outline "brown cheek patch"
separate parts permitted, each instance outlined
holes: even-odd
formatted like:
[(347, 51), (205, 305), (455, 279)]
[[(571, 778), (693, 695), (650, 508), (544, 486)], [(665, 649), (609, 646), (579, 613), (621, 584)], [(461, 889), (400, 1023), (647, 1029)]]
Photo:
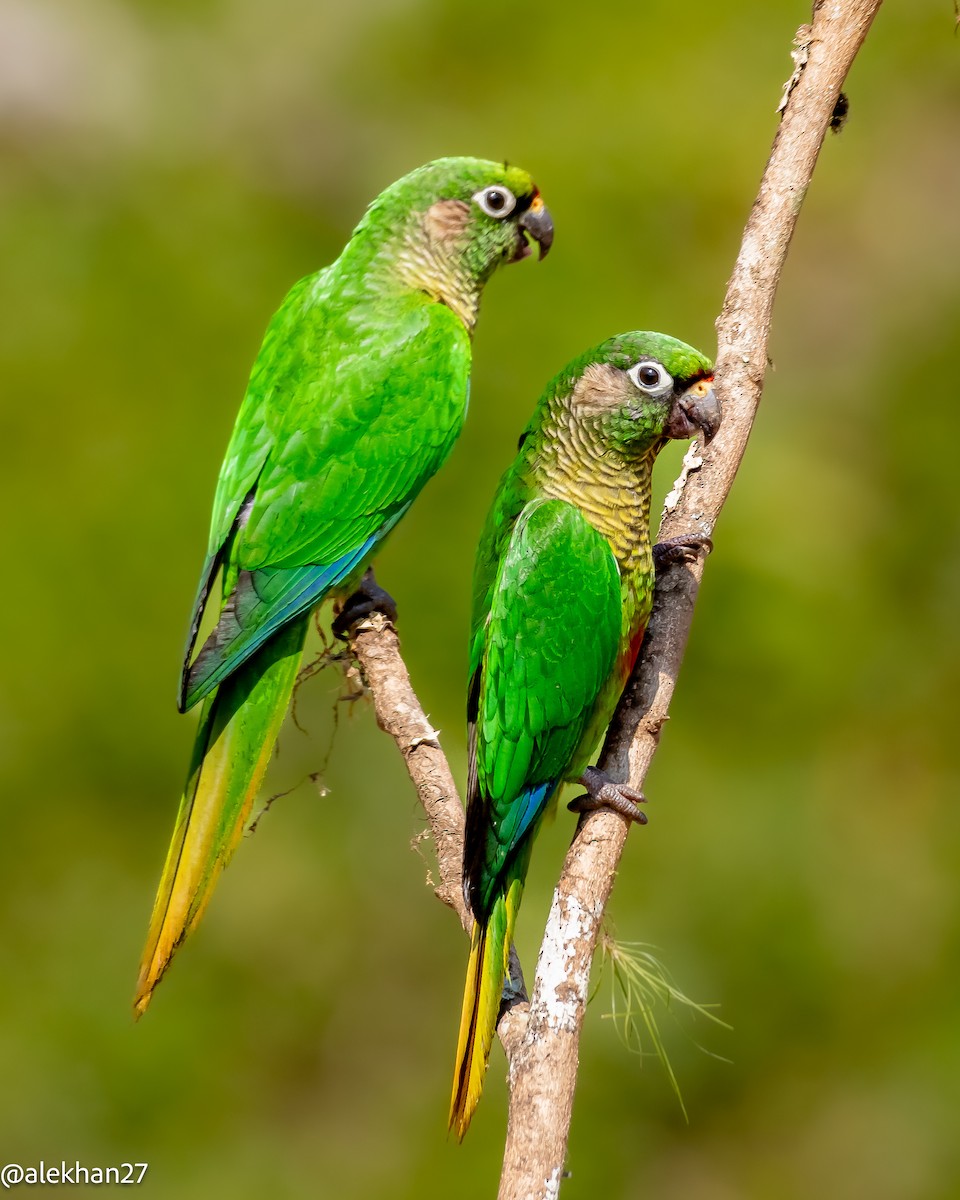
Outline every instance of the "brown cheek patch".
[(585, 369), (572, 394), (573, 410), (583, 415), (598, 414), (620, 406), (623, 402), (623, 378), (620, 372), (607, 364), (592, 363)]
[(470, 208), (469, 204), (463, 201), (450, 199), (435, 202), (424, 215), (424, 228), (431, 241), (446, 243), (452, 242), (460, 238), (466, 227), (469, 218)]

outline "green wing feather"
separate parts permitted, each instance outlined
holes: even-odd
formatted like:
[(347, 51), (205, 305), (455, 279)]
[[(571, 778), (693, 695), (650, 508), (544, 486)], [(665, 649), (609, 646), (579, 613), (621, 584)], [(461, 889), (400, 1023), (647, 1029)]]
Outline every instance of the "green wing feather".
[(525, 504), (512, 526), (499, 520), (508, 511), (516, 511), (518, 491), (511, 492), (484, 533), (475, 579), (474, 670), (470, 694), (470, 756), (464, 878), (475, 921), (462, 1009), (449, 1124), (462, 1139), (478, 1102), (494, 1035), (509, 952), (534, 835), (550, 799), (569, 769), (618, 654), (622, 623), (620, 573), (608, 542), (590, 525), (580, 511), (564, 501), (538, 498)]
[(469, 340), (461, 321), (448, 309), (422, 294), (390, 295), (358, 305), (346, 316), (327, 317), (325, 272), (295, 286), (271, 324), (229, 446), (216, 497), (208, 555), (193, 615), (188, 660), (212, 576), (221, 565), (224, 573), (223, 618), (193, 664), (185, 663), (181, 707), (191, 707), (241, 664), (285, 623), (315, 605), (327, 592), (355, 575), (448, 455), (464, 420), (470, 363)]
[(481, 917), (502, 885), (504, 873), (524, 839), (532, 835), (542, 811), (568, 771), (602, 689), (615, 664), (622, 629), (620, 573), (608, 542), (592, 527), (580, 511), (565, 501), (534, 499), (525, 506), (516, 521), (495, 575), (488, 618), (480, 623), (476, 645), (479, 650), (468, 796), (467, 869), (475, 915)]
[[(469, 338), (461, 321), (447, 308), (417, 293), (374, 300), (310, 335), (310, 346), (303, 348), (309, 382), (283, 397), (279, 410), (269, 410), (275, 419), (274, 440), (257, 483), (250, 515), (236, 542), (236, 562), (241, 569), (329, 564), (364, 541), (402, 507), (408, 505), (449, 452), (464, 421), (470, 360)], [(356, 347), (345, 355), (344, 346)]]

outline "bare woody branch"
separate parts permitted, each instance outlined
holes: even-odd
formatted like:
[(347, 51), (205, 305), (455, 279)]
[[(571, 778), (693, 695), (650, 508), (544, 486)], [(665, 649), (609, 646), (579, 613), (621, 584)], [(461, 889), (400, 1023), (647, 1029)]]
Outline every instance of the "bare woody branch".
[[(799, 30), (794, 57), (797, 69), (788, 84), (782, 119), (747, 227), (718, 322), (717, 390), (723, 407), (722, 430), (703, 454), (702, 467), (690, 473), (673, 508), (662, 520), (660, 540), (692, 533), (711, 535), (741, 461), (761, 397), (774, 298), (799, 212), (846, 76), (882, 0), (816, 0), (812, 24)], [(499, 1200), (545, 1200), (556, 1196), (565, 1160), (589, 974), (601, 922), (628, 832), (628, 824), (615, 813), (601, 812), (582, 818), (566, 860), (547, 923), (523, 1043), (510, 1062), (510, 1110)], [(701, 560), (671, 568), (658, 578), (655, 605), (637, 668), (608, 731), (601, 765), (613, 778), (639, 789), (654, 755), (685, 650), (703, 567)]]
[(400, 653), (396, 631), (383, 613), (375, 612), (355, 628), (351, 638), (351, 646), (373, 700), (379, 727), (396, 741), (427, 818), (437, 855), (440, 881), (435, 890), (437, 897), (456, 912), (464, 929), (469, 932), (473, 921), (462, 894), (461, 871), (465, 819), (460, 797), (448, 763), (410, 682), (409, 675)]

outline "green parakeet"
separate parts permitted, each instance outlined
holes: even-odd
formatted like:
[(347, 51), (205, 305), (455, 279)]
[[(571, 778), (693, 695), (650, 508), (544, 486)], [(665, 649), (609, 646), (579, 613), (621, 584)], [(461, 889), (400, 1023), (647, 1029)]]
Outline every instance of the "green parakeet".
[(650, 533), (651, 479), (656, 456), (668, 438), (690, 438), (698, 428), (709, 439), (720, 423), (710, 361), (693, 348), (659, 333), (631, 332), (608, 340), (572, 362), (548, 385), (520, 442), (518, 457), (503, 477), (480, 540), (474, 572), (468, 697), (469, 765), (463, 881), (465, 896), (474, 916), (449, 1125), (462, 1139), (478, 1102), (497, 1021), (513, 931), (534, 838), (544, 814), (564, 781), (580, 781), (589, 793), (574, 804), (580, 809), (607, 806), (642, 821), (637, 804), (643, 797), (587, 765), (635, 663), (652, 603), (655, 568)]
[[(175, 949), (197, 923), (246, 823), (292, 693), (311, 611), (328, 596), (344, 597), (354, 589), (377, 549), (448, 455), (466, 417), (473, 332), (483, 287), (498, 266), (529, 254), (528, 235), (538, 241), (542, 258), (552, 242), (553, 226), (537, 189), (526, 171), (478, 159), (449, 157), (428, 164), (391, 185), (371, 204), (336, 263), (296, 283), (268, 326), (225, 457), (216, 491), (208, 547), (194, 608), (179, 697), (181, 712), (202, 702), (199, 731), (142, 958), (134, 1011), (142, 1014)], [(217, 626), (190, 661), (203, 613), (216, 602)]]

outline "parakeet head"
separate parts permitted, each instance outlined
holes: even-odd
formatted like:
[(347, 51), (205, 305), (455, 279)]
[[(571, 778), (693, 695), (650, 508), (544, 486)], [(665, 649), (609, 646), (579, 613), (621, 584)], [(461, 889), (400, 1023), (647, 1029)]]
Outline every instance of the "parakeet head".
[(542, 259), (553, 242), (553, 223), (532, 177), (519, 168), (473, 158), (443, 158), (427, 164), (394, 183), (375, 200), (358, 226), (354, 240), (369, 240), (382, 262), (389, 258), (404, 284), (418, 289), (447, 304), (471, 326), (482, 286), (501, 263), (518, 261), (530, 254), (530, 237), (538, 243)]
[(657, 448), (665, 439), (693, 437), (699, 430), (708, 442), (720, 426), (720, 408), (713, 389), (713, 366), (710, 360), (690, 346), (660, 333), (634, 331), (613, 337), (579, 357), (559, 375), (549, 390), (556, 396), (566, 396), (568, 410), (575, 423), (591, 431), (592, 438), (611, 448), (623, 449), (633, 457)]

